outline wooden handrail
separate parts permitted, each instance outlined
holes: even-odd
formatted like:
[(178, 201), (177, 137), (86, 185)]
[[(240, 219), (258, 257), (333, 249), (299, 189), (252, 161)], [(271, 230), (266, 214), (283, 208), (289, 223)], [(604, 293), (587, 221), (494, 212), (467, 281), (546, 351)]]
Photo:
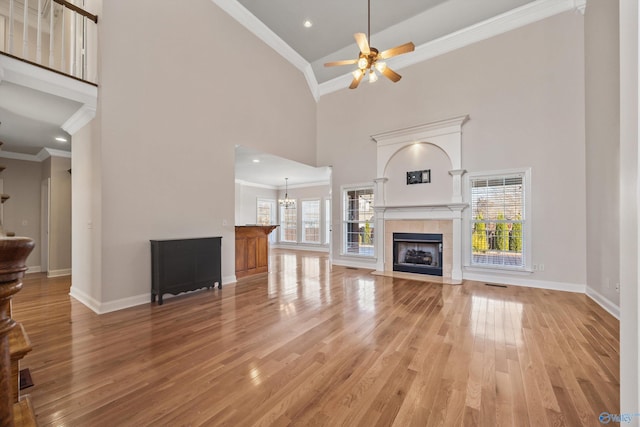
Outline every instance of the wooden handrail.
[(59, 4), (72, 10), (81, 15), (86, 17), (91, 20), (95, 23), (97, 24), (98, 20), (98, 16), (90, 13), (87, 11), (77, 6), (76, 5), (64, 0), (53, 0), (54, 2)]

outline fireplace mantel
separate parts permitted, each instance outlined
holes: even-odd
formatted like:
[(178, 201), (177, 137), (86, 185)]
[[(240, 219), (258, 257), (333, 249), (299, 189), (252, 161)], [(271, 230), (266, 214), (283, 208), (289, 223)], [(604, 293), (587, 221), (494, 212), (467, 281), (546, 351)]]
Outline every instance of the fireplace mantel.
[(396, 206), (392, 205), (374, 207), (377, 216), (382, 215), (387, 219), (448, 219), (461, 218), (461, 213), (469, 205), (466, 203), (430, 203), (432, 204), (410, 205), (401, 205)]
[[(375, 181), (375, 199), (376, 235), (386, 236), (385, 223), (389, 223), (391, 229), (397, 222), (407, 220), (401, 227), (409, 227), (417, 221), (424, 222), (415, 224), (417, 229), (431, 226), (444, 226), (444, 221), (449, 232), (446, 240), (449, 244), (445, 271), (450, 272), (450, 279), (455, 282), (462, 283), (462, 213), (469, 204), (463, 203), (462, 186), (462, 177), (465, 172), (462, 162), (462, 127), (470, 118), (464, 115), (426, 124), (379, 134), (371, 136), (377, 145), (377, 177)], [(417, 187), (410, 189), (403, 185), (399, 173), (406, 163), (408, 168), (419, 166), (436, 168), (441, 180), (435, 180), (433, 184), (422, 184), (436, 187), (422, 187), (426, 191), (416, 191)], [(382, 272), (391, 270), (392, 266), (387, 265), (389, 252), (392, 248), (387, 247), (385, 236), (385, 244), (377, 246), (377, 271)], [(418, 151), (427, 146), (430, 151)], [(448, 189), (442, 185), (446, 182), (450, 183)], [(446, 181), (447, 171), (451, 178)], [(436, 157), (430, 157), (427, 153), (431, 153)], [(406, 233), (414, 230), (401, 230)], [(440, 163), (433, 163), (437, 158)], [(419, 169), (403, 169), (407, 171)]]

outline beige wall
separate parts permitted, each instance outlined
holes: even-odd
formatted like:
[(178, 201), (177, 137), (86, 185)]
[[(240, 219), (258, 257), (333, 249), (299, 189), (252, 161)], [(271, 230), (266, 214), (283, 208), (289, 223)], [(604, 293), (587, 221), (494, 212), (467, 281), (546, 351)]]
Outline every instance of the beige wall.
[[(322, 97), (319, 102), (318, 123), (318, 165), (333, 165), (333, 223), (340, 224), (340, 185), (374, 181), (376, 170), (376, 147), (369, 135), (468, 114), (471, 119), (463, 127), (462, 166), (470, 172), (532, 167), (533, 264), (545, 263), (545, 270), (528, 275), (526, 279), (582, 285), (586, 284), (586, 240), (585, 231), (586, 221), (584, 121), (584, 17), (578, 13), (567, 12), (401, 70), (403, 78), (397, 85), (383, 80), (374, 85), (365, 84), (355, 91), (344, 90)], [(340, 240), (334, 238), (334, 254), (339, 254)], [(517, 282), (522, 276), (512, 276), (510, 280)], [(468, 222), (463, 231), (468, 232)]]
[(100, 152), (102, 269), (99, 300), (103, 303), (112, 303), (148, 294), (150, 289), (150, 263), (149, 240), (155, 239), (218, 235), (223, 237), (223, 277), (234, 276), (234, 146), (240, 144), (309, 164), (315, 164), (316, 106), (302, 74), (246, 30), (209, 0), (195, 0), (176, 14), (174, 1), (132, 1), (116, 0), (104, 3), (100, 26), (101, 62), (98, 116), (100, 127), (96, 150)]
[(619, 281), (619, 162), (620, 118), (619, 15), (618, 0), (590, 0), (585, 17), (586, 148), (587, 184), (587, 286), (607, 299), (616, 306), (619, 306), (619, 294), (615, 288)]
[(59, 157), (51, 157), (48, 159), (50, 166), (50, 176), (51, 180), (50, 197), (49, 242), (49, 274), (66, 274), (70, 273), (71, 265), (71, 175), (68, 171), (71, 167), (71, 159)]
[(30, 267), (41, 267), (40, 250), (41, 239), (40, 216), (40, 202), (42, 171), (42, 163), (36, 162), (0, 158), (0, 165), (7, 167), (0, 175), (3, 182), (4, 193), (9, 194), (10, 198), (4, 205), (4, 231), (13, 231), (18, 236), (28, 237), (34, 240), (36, 247), (28, 257), (26, 265)]

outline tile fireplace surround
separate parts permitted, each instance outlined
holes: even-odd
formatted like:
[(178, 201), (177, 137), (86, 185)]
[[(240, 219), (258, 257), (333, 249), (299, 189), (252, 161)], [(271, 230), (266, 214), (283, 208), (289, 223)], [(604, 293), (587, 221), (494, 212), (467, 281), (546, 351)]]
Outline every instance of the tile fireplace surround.
[[(380, 274), (391, 273), (393, 269), (393, 233), (435, 233), (443, 235), (443, 274), (442, 279), (450, 283), (462, 283), (462, 214), (468, 204), (462, 202), (462, 177), (466, 171), (461, 167), (461, 144), (462, 126), (467, 120), (469, 116), (460, 116), (454, 118), (405, 129), (389, 132), (372, 136), (377, 145), (377, 174), (379, 178), (375, 179), (375, 198), (376, 234), (384, 237), (384, 243), (378, 249), (376, 269)], [(440, 156), (437, 164), (434, 164), (433, 151), (429, 157), (415, 158), (419, 153), (410, 159), (414, 164), (423, 165), (425, 169), (430, 167), (447, 168), (450, 181), (445, 183), (441, 173), (439, 181), (433, 184), (422, 184), (420, 192), (416, 193), (415, 187), (406, 189), (404, 196), (398, 183), (401, 178), (397, 172), (398, 165), (391, 163), (401, 158), (398, 154), (418, 144), (429, 146), (432, 151), (435, 146)], [(444, 193), (447, 201), (428, 200), (433, 189), (441, 198)], [(388, 203), (389, 196), (393, 195), (393, 204)], [(424, 277), (437, 277), (420, 275)]]

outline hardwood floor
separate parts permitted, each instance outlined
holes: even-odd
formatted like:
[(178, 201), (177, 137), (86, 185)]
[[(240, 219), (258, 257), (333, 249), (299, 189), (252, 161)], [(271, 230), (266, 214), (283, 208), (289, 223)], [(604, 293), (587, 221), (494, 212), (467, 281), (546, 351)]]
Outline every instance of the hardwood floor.
[(368, 426), (474, 426), (598, 426), (600, 412), (619, 413), (619, 323), (585, 295), (518, 287), (491, 287), (475, 281), (453, 286), (371, 275), (369, 271), (329, 266), (326, 254), (273, 251), (270, 276), (166, 299), (163, 306), (149, 304), (99, 316), (68, 296), (70, 278), (47, 279), (41, 274), (28, 275), (13, 304), (14, 318), (23, 322), (34, 348), (21, 366), (30, 368), (35, 385), (28, 390), (40, 425), (71, 426), (285, 425)]

